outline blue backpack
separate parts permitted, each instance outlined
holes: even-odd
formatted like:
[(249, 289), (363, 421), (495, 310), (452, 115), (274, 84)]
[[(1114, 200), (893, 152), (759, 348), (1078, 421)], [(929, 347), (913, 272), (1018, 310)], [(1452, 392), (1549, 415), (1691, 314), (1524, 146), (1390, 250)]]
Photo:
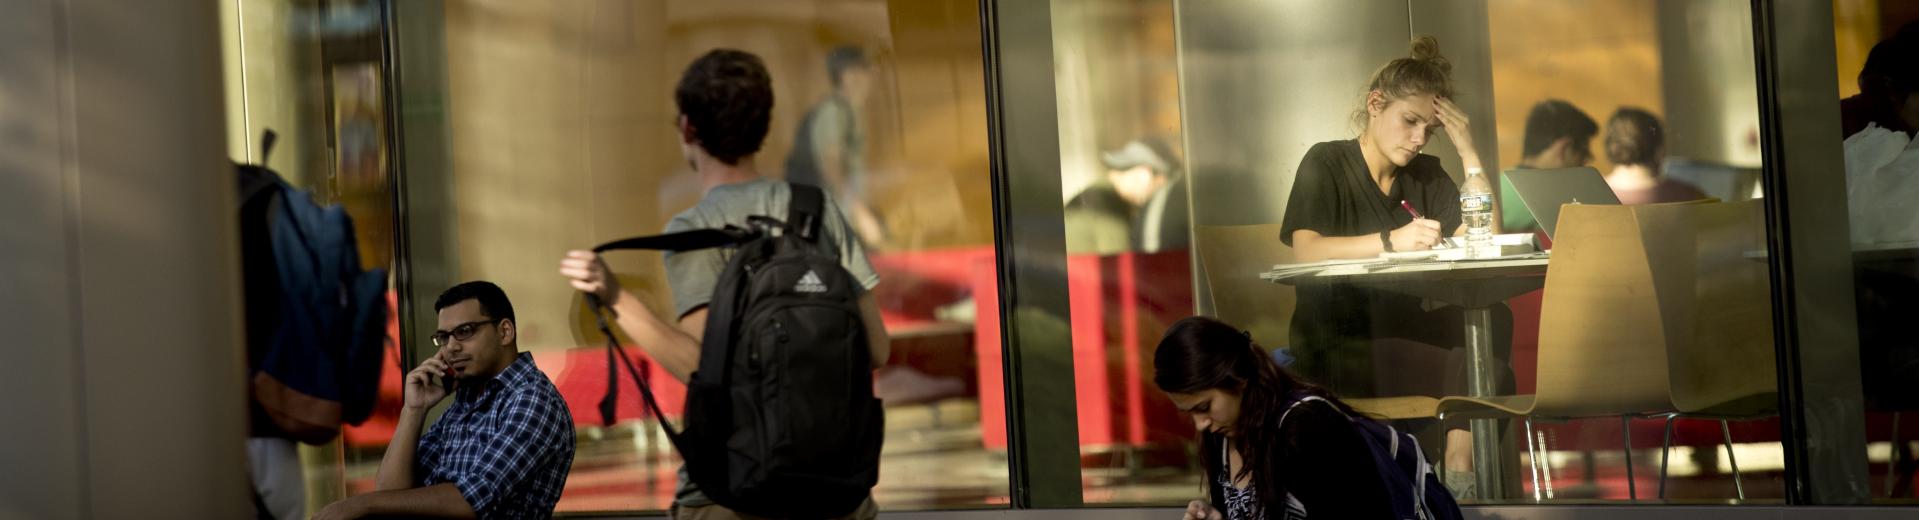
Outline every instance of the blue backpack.
[[(249, 389), (253, 399), (253, 435), (285, 437), (312, 444), (325, 443), (337, 435), (341, 424), (360, 424), (370, 416), (377, 399), (383, 362), (387, 320), (386, 269), (361, 270), (351, 217), (339, 206), (320, 207), (309, 194), (287, 184), (278, 174), (261, 165), (237, 165), (248, 349)], [(262, 164), (275, 136), (268, 131), (263, 145)]]
[[(1395, 518), (1411, 520), (1461, 520), (1463, 514), (1451, 493), (1443, 484), (1416, 441), (1410, 434), (1398, 431), (1387, 424), (1361, 417), (1347, 415), (1330, 401), (1318, 396), (1296, 394), (1291, 398), (1279, 420), (1280, 427), (1293, 409), (1308, 401), (1319, 401), (1345, 415), (1364, 439), (1372, 455), (1372, 461), (1385, 486)], [(1286, 499), (1290, 508), (1299, 503), (1289, 495)]]

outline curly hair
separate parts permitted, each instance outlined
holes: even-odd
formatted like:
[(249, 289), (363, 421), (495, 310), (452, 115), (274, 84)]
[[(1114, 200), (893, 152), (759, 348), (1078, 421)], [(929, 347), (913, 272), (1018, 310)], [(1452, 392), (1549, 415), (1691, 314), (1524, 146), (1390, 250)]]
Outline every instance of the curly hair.
[(751, 53), (730, 49), (713, 49), (688, 66), (675, 90), (676, 105), (690, 126), (696, 143), (711, 156), (728, 165), (736, 165), (742, 159), (759, 151), (768, 132), (774, 100), (770, 76), (761, 59)]
[(1437, 39), (1428, 35), (1420, 35), (1411, 40), (1409, 56), (1395, 59), (1382, 66), (1369, 79), (1366, 91), (1368, 97), (1353, 116), (1355, 126), (1365, 129), (1369, 114), (1367, 105), (1371, 92), (1379, 92), (1389, 100), (1424, 94), (1447, 98), (1454, 97), (1455, 91), (1450, 73), (1452, 68), (1450, 60), (1440, 54)]

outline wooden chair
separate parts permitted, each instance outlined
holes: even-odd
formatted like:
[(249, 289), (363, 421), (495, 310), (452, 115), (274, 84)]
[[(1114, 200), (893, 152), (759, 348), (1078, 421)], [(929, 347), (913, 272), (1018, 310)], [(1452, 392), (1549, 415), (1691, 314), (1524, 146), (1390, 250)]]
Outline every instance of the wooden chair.
[(1736, 496), (1744, 499), (1743, 485), (1734, 454), (1728, 421), (1757, 419), (1777, 415), (1777, 381), (1771, 322), (1770, 283), (1766, 262), (1752, 254), (1767, 249), (1762, 203), (1756, 200), (1731, 203), (1700, 205), (1691, 209), (1696, 233), (1692, 301), (1677, 310), (1691, 329), (1675, 331), (1676, 338), (1668, 343), (1668, 361), (1674, 413), (1667, 415), (1666, 438), (1663, 444), (1660, 496), (1664, 497), (1666, 456), (1671, 444), (1672, 420), (1684, 418), (1718, 419), (1733, 472)]
[(1626, 457), (1630, 497), (1637, 498), (1632, 476), (1630, 420), (1635, 417), (1666, 417), (1669, 446), (1671, 420), (1683, 417), (1745, 417), (1764, 412), (1773, 380), (1765, 264), (1745, 257), (1750, 251), (1763, 250), (1763, 228), (1756, 201), (1726, 204), (1604, 205), (1568, 205), (1562, 208), (1542, 306), (1536, 392), (1531, 395), (1443, 398), (1437, 411), (1442, 418), (1479, 418), (1511, 416), (1524, 417), (1536, 499), (1539, 495), (1539, 448), (1535, 448), (1532, 421), (1620, 416)]

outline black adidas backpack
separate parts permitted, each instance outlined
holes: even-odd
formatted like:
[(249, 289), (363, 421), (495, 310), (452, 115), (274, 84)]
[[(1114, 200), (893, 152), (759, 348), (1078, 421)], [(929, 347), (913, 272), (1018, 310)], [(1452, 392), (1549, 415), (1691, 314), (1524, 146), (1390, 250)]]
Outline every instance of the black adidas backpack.
[(820, 247), (824, 197), (819, 187), (790, 184), (791, 198), (785, 223), (763, 216), (753, 217), (747, 229), (735, 226), (621, 240), (595, 247), (596, 252), (625, 249), (685, 251), (716, 247), (737, 248), (720, 275), (709, 308), (699, 364), (688, 385), (684, 431), (676, 433), (661, 415), (648, 386), (613, 340), (602, 313), (598, 324), (609, 339), (609, 385), (600, 407), (604, 424), (611, 424), (617, 396), (614, 355), (639, 384), (644, 401), (683, 456), (690, 479), (714, 502), (741, 513), (782, 518), (830, 518), (853, 513), (867, 498), (877, 480), (884, 419), (879, 399), (874, 398), (870, 350), (858, 303), (860, 286), (829, 247)]

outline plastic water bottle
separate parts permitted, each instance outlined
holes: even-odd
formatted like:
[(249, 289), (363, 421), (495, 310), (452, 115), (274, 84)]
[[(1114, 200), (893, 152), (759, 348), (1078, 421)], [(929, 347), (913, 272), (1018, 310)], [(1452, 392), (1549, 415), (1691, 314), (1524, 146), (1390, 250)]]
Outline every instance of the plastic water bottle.
[(1475, 168), (1467, 169), (1467, 176), (1460, 188), (1460, 209), (1466, 233), (1468, 252), (1472, 258), (1497, 256), (1497, 251), (1493, 249), (1492, 216), (1492, 203), (1493, 199), (1490, 183), (1482, 170)]

